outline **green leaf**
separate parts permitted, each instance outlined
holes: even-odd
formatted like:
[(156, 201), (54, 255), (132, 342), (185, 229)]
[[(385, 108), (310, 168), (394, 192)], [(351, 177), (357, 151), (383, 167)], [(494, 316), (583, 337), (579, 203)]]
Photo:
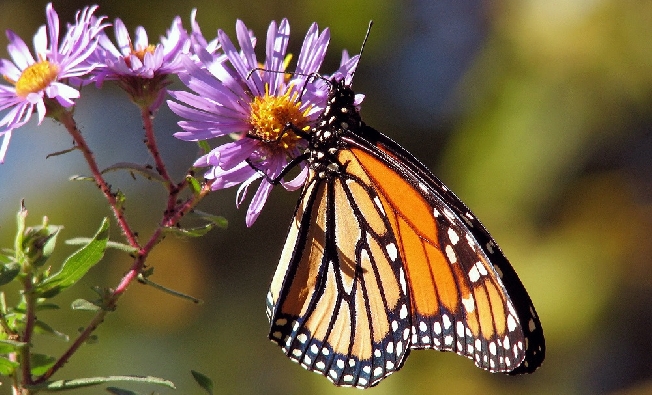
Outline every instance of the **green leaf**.
[(76, 150), (80, 148), (76, 145), (72, 147), (71, 148), (56, 152), (48, 154), (46, 157), (46, 159), (57, 156), (65, 154)]
[(71, 181), (89, 181), (94, 183), (95, 182), (95, 178), (88, 176), (74, 175), (68, 178)]
[(157, 171), (150, 166), (144, 166), (139, 164), (126, 162), (119, 162), (108, 167), (102, 170), (102, 174), (112, 171), (123, 170), (127, 170), (133, 173), (138, 173), (142, 175), (147, 179), (159, 181), (165, 183), (166, 181)]
[(194, 297), (169, 288), (165, 287), (150, 280), (143, 274), (139, 274), (138, 281), (142, 283), (153, 287), (159, 290), (177, 297), (188, 300), (192, 301), (193, 303), (200, 304), (204, 302), (202, 300)]
[(8, 376), (12, 375), (15, 370), (19, 365), (17, 362), (11, 361), (3, 357), (0, 357), (0, 375), (7, 376)]
[[(136, 253), (139, 250), (127, 244), (116, 242), (108, 241), (106, 247), (107, 248), (112, 248), (126, 252), (130, 254)], [(65, 243), (69, 245), (82, 245), (87, 244), (93, 239), (89, 238), (84, 238), (80, 237), (78, 238), (74, 238), (66, 240)]]
[(164, 233), (175, 235), (181, 237), (200, 237), (206, 234), (216, 226), (212, 222), (200, 227), (189, 228), (167, 227), (163, 228)]
[(191, 215), (195, 215), (206, 221), (213, 223), (220, 228), (225, 229), (228, 227), (228, 221), (225, 217), (211, 214), (198, 210), (194, 210)]
[(211, 147), (210, 146), (206, 140), (199, 140), (201, 141), (197, 141), (197, 143), (200, 149), (203, 150), (204, 153), (207, 153), (211, 151)]
[[(60, 309), (59, 305), (57, 305), (53, 303), (38, 303), (36, 306), (36, 311), (51, 310), (56, 310)], [(22, 300), (19, 305), (15, 307), (14, 307), (13, 311), (17, 313), (23, 314), (27, 313), (27, 310), (25, 310), (25, 305)]]
[(191, 214), (207, 222), (205, 225), (191, 228), (167, 227), (163, 229), (166, 233), (172, 234), (183, 237), (199, 237), (204, 235), (217, 226), (218, 227), (223, 229), (228, 226), (228, 222), (226, 218), (219, 216), (206, 213), (195, 209)]
[(72, 255), (63, 263), (61, 270), (57, 273), (49, 277), (35, 287), (35, 292), (39, 297), (50, 298), (58, 294), (80, 280), (88, 271), (93, 266), (100, 261), (104, 254), (108, 240), (109, 234), (109, 221), (105, 217), (98, 231), (90, 242)]
[(205, 375), (201, 373), (191, 369), (191, 373), (196, 382), (198, 383), (200, 387), (204, 389), (209, 395), (213, 395), (214, 394), (213, 390), (214, 386), (213, 381)]
[(201, 185), (199, 181), (194, 177), (190, 175), (189, 174), (186, 178), (194, 195), (197, 196), (201, 191)]
[(176, 389), (174, 383), (168, 380), (151, 376), (106, 376), (104, 377), (96, 377), (65, 380), (60, 380), (49, 382), (33, 387), (35, 389), (46, 389), (52, 391), (60, 391), (91, 386), (113, 382), (137, 382), (161, 385), (169, 388)]
[(27, 343), (12, 340), (6, 339), (2, 339), (4, 340), (0, 340), (0, 354), (6, 354), (17, 351), (24, 347)]
[(72, 302), (71, 307), (73, 310), (92, 311), (97, 311), (101, 309), (98, 305), (94, 303), (84, 299), (76, 299), (76, 300)]
[(48, 324), (42, 321), (38, 320), (35, 323), (35, 333), (42, 334), (50, 335), (58, 338), (62, 340), (67, 342), (69, 340), (69, 336), (64, 333), (58, 331), (53, 328)]
[(4, 285), (12, 281), (20, 272), (20, 265), (16, 263), (10, 263), (4, 265), (0, 267), (0, 286)]
[(34, 376), (39, 376), (47, 372), (48, 369), (53, 366), (57, 359), (49, 355), (39, 354), (32, 354), (30, 359), (31, 363), (31, 371)]
[(0, 265), (6, 265), (14, 263), (16, 263), (15, 260), (13, 250), (3, 248), (1, 253), (0, 254)]

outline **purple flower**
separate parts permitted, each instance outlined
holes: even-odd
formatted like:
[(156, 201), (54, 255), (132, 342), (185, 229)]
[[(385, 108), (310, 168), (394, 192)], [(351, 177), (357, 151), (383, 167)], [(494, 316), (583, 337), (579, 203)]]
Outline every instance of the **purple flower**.
[(138, 26), (135, 31), (135, 39), (132, 40), (123, 22), (118, 17), (114, 23), (114, 30), (117, 46), (113, 44), (106, 34), (101, 34), (99, 38), (99, 46), (91, 58), (100, 65), (93, 72), (96, 85), (100, 87), (105, 80), (117, 80), (119, 85), (128, 92), (133, 100), (137, 103), (148, 106), (152, 110), (158, 108), (162, 102), (165, 92), (163, 88), (168, 84), (167, 75), (176, 74), (184, 70), (183, 58), (187, 56), (190, 45), (188, 34), (182, 25), (181, 18), (177, 16), (173, 21), (165, 36), (160, 37), (160, 44), (151, 44), (145, 30), (142, 26)]
[(67, 79), (76, 79), (85, 76), (94, 68), (93, 64), (85, 61), (97, 47), (96, 35), (106, 26), (102, 22), (105, 17), (97, 18), (92, 15), (98, 6), (87, 7), (77, 12), (75, 24), (69, 26), (67, 32), (61, 41), (59, 41), (59, 20), (57, 14), (50, 2), (46, 7), (47, 24), (40, 27), (34, 37), (35, 60), (25, 42), (10, 30), (6, 30), (9, 43), (7, 48), (13, 62), (6, 59), (0, 59), (0, 73), (11, 85), (0, 85), (0, 111), (10, 109), (0, 122), (0, 135), (3, 139), (0, 149), (0, 164), (3, 160), (13, 130), (29, 122), (35, 107), (38, 114), (39, 125), (46, 115), (48, 101), (54, 101), (66, 108), (71, 107), (80, 95), (78, 90), (65, 83)]
[[(186, 120), (178, 122), (183, 131), (175, 134), (178, 139), (194, 141), (229, 135), (236, 140), (217, 147), (196, 161), (194, 166), (209, 167), (204, 177), (213, 181), (212, 190), (240, 185), (236, 202), (239, 207), (245, 197), (248, 187), (257, 180), (262, 179), (247, 211), (246, 224), (250, 227), (259, 215), (273, 186), (268, 180), (277, 178), (293, 159), (301, 155), (307, 146), (307, 142), (297, 130), (308, 132), (325, 106), (328, 85), (315, 76), (323, 61), (329, 40), (329, 32), (327, 28), (320, 33), (317, 24), (313, 24), (307, 32), (293, 75), (284, 73), (291, 58), (286, 55), (291, 26), (285, 18), (278, 24), (272, 21), (267, 32), (266, 57), (264, 64), (258, 64), (254, 50), (256, 40), (241, 20), (236, 23), (236, 32), (241, 51), (237, 50), (224, 31), (218, 30), (218, 40), (225, 55), (212, 55), (198, 44), (193, 47), (198, 62), (188, 59), (186, 63), (187, 73), (180, 76), (181, 80), (193, 92), (177, 91), (169, 92), (179, 103), (169, 100), (170, 109)], [(307, 176), (307, 165), (301, 162), (299, 174), (291, 181), (279, 180), (286, 190), (294, 190), (302, 186)], [(357, 57), (341, 70), (345, 76), (348, 72), (346, 68), (355, 66)]]
[(209, 42), (207, 40), (202, 33), (199, 25), (196, 21), (196, 16), (197, 10), (192, 8), (191, 15), (191, 29), (192, 29), (190, 37), (192, 45), (199, 46), (203, 48), (207, 52), (211, 54), (215, 54), (219, 48), (219, 43), (216, 37)]

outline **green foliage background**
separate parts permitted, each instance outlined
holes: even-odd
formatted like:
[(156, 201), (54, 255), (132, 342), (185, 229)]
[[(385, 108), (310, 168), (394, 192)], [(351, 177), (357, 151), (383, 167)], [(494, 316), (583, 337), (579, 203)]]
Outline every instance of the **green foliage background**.
[[(547, 394), (646, 393), (652, 390), (652, 274), (652, 71), (652, 3), (644, 1), (591, 0), (549, 1), (372, 1), (158, 1), (100, 1), (100, 14), (122, 18), (130, 29), (144, 24), (153, 42), (179, 14), (188, 28), (190, 11), (195, 6), (204, 35), (212, 39), (218, 26), (234, 35), (235, 18), (242, 18), (258, 37), (261, 50), (269, 20), (289, 17), (292, 28), (291, 46), (297, 55), (305, 31), (313, 20), (333, 31), (326, 73), (336, 67), (341, 48), (357, 53), (369, 20), (376, 22), (354, 83), (357, 91), (367, 94), (362, 111), (365, 121), (405, 146), (429, 167), (474, 210), (504, 249), (536, 304), (547, 338), (548, 358), (536, 374), (519, 378), (490, 374), (475, 368), (470, 361), (452, 354), (423, 351), (413, 352), (402, 370), (367, 393)], [(165, 239), (148, 261), (155, 269), (153, 280), (205, 300), (199, 307), (135, 283), (97, 333), (100, 342), (83, 347), (56, 379), (101, 375), (140, 374), (169, 378), (180, 390), (160, 393), (199, 393), (189, 369), (200, 371), (213, 379), (217, 393), (335, 394), (356, 392), (339, 388), (291, 363), (266, 337), (265, 297), (298, 194), (277, 189), (253, 228), (244, 227), (244, 209), (236, 210), (234, 191), (215, 192), (200, 207), (228, 218), (230, 226), (197, 240)], [(47, 213), (51, 223), (66, 225), (59, 238), (90, 237), (108, 211), (100, 194), (88, 183), (66, 181), (71, 174), (87, 174), (81, 156), (76, 153), (46, 159), (46, 154), (71, 147), (64, 129), (47, 119), (39, 129), (33, 123), (16, 131), (0, 173), (0, 245), (10, 247), (15, 227), (14, 215), (23, 196), (34, 225)], [(108, 86), (100, 92), (92, 87), (85, 88), (76, 113), (79, 124), (103, 167), (122, 160), (149, 162), (136, 109), (121, 91)], [(110, 182), (127, 194), (127, 215), (145, 238), (164, 208), (151, 205), (165, 195), (157, 185), (123, 175), (110, 175)], [(14, 30), (29, 43), (37, 27), (45, 22), (45, 2), (0, 1), (0, 27)], [(79, 285), (54, 300), (66, 308), (73, 299), (91, 297), (91, 285), (114, 286), (129, 264), (129, 258), (112, 251)], [(165, 159), (178, 178), (196, 156), (196, 146), (173, 139), (177, 119), (164, 107), (155, 122)], [(71, 334), (91, 318), (83, 312), (45, 313), (38, 317)], [(54, 1), (62, 21), (71, 21), (76, 10), (88, 4), (80, 1)], [(52, 354), (60, 353), (66, 345), (57, 339), (41, 338), (36, 344)], [(75, 248), (59, 246), (61, 260)], [(3, 39), (0, 56), (7, 57)]]

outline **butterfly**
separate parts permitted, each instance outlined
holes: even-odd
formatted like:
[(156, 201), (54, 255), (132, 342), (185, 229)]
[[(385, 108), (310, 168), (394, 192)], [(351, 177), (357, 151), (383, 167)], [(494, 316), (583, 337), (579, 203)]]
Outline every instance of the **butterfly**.
[(423, 165), (401, 146), (363, 122), (355, 105), (355, 91), (342, 79), (327, 79), (329, 89), (327, 106), (308, 135), (309, 147), (305, 155), (309, 170), (267, 298), (267, 313), (270, 323), (269, 338), (280, 346), (287, 356), (305, 368), (325, 376), (336, 385), (369, 388), (402, 367), (411, 349), (431, 349), (454, 352), (472, 359), (477, 366), (488, 371), (512, 374), (531, 373), (542, 364), (545, 354), (545, 344), (541, 323), (530, 298), (514, 270), (490, 234), (464, 203)]

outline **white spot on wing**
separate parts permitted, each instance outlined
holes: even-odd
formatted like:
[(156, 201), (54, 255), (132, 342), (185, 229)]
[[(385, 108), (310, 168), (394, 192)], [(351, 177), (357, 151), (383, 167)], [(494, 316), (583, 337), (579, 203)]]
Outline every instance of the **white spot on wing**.
[(442, 320), (445, 331), (449, 329), (451, 325), (451, 321), (448, 315), (446, 314), (445, 313), (442, 317)]
[(374, 198), (374, 202), (380, 211), (383, 216), (386, 216), (386, 214), (384, 210), (383, 206), (378, 196), (375, 196)]
[(515, 330), (517, 326), (516, 320), (515, 320), (514, 316), (510, 314), (507, 319), (508, 329), (511, 332)]
[(400, 315), (399, 315), (401, 319), (405, 319), (407, 317), (408, 313), (407, 309), (405, 304), (401, 307), (400, 311)]
[(452, 227), (449, 227), (448, 232), (448, 236), (453, 246), (457, 244), (459, 240), (459, 236)]
[(407, 283), (406, 285), (405, 275), (402, 267), (400, 268), (399, 269), (399, 278), (402, 290), (404, 294), (407, 294)]
[(446, 245), (445, 250), (446, 254), (450, 264), (454, 264), (457, 262), (457, 258), (454, 251), (452, 246), (450, 245)]
[(388, 245), (387, 243), (386, 249), (391, 261), (396, 261), (398, 252), (397, 251), (396, 245), (393, 243), (389, 243)]
[(472, 293), (471, 295), (470, 293), (468, 298), (462, 298), (462, 302), (464, 306), (467, 313), (472, 313), (475, 309), (475, 304), (474, 299)]
[(478, 281), (480, 277), (480, 274), (475, 264), (469, 271), (468, 274), (468, 276), (472, 283), (474, 283)]
[(459, 320), (456, 324), (456, 328), (458, 337), (464, 337), (464, 326), (462, 322), (460, 321)]
[(435, 334), (440, 335), (441, 333), (441, 324), (439, 322), (435, 322), (433, 325), (433, 330)]
[(497, 350), (495, 342), (490, 342), (489, 345), (489, 350), (492, 355), (496, 355), (497, 351)]

